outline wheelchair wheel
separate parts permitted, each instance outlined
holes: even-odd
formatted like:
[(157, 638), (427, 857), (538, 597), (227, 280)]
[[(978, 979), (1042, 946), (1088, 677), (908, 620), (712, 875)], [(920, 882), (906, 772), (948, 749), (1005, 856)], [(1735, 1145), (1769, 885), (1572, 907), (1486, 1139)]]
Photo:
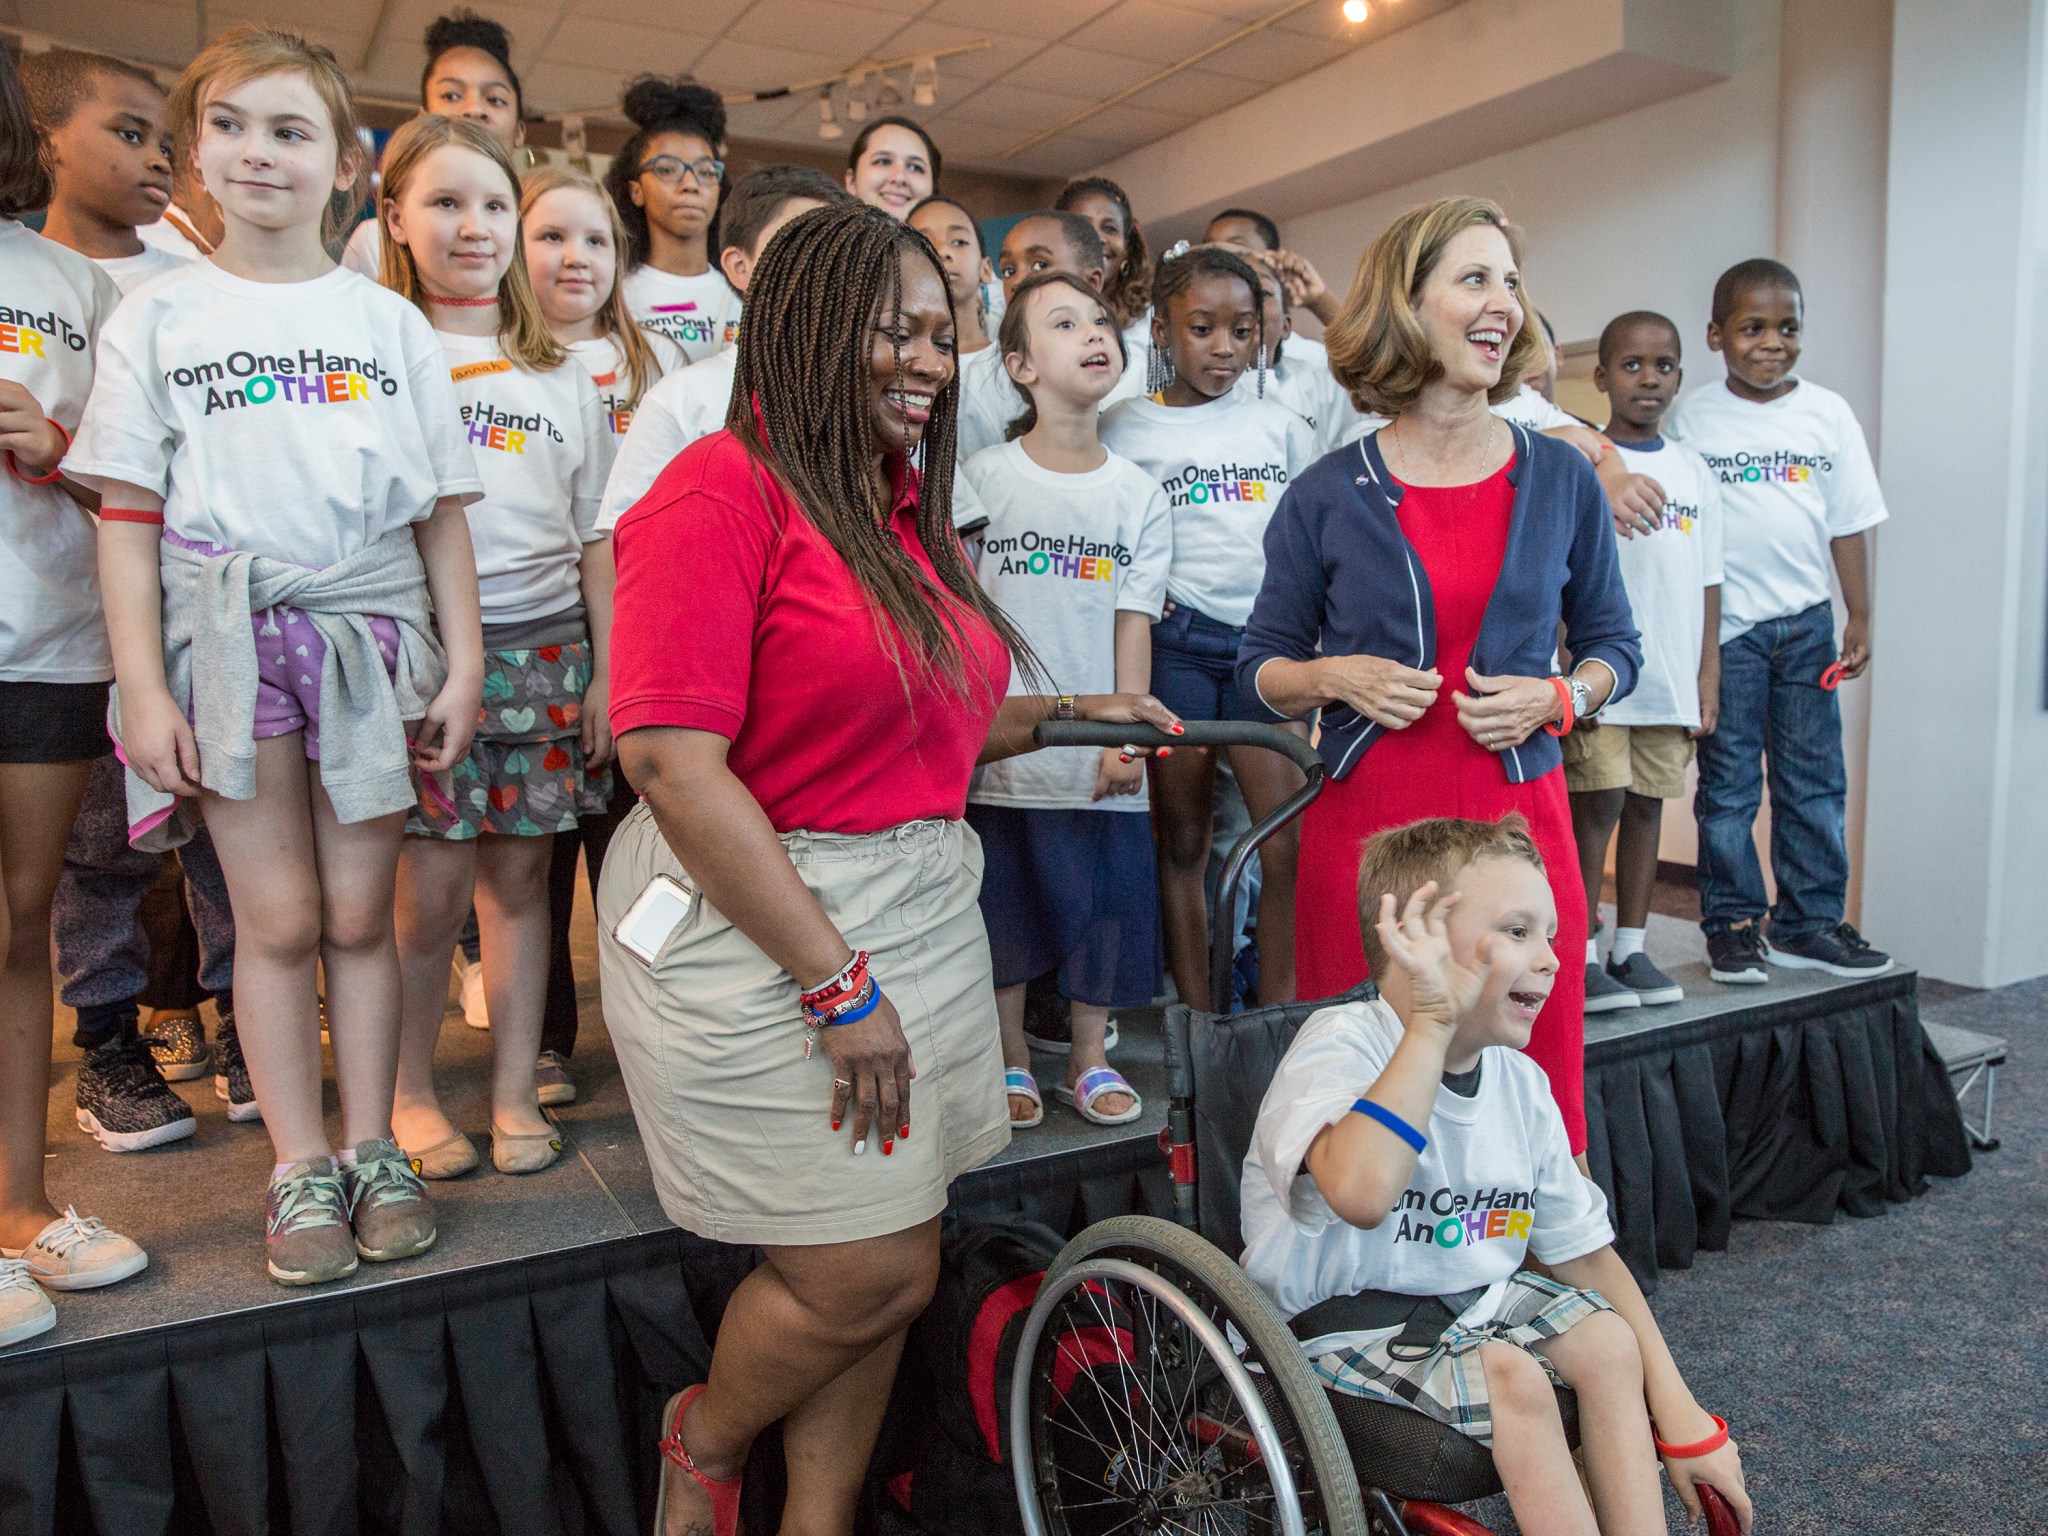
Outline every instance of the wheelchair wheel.
[(1026, 1536), (1367, 1536), (1367, 1519), (1345, 1447), (1323, 1392), (1295, 1341), (1238, 1265), (1191, 1231), (1150, 1217), (1122, 1217), (1096, 1224), (1069, 1243), (1048, 1271), (1019, 1343), (1011, 1395), (1010, 1450)]

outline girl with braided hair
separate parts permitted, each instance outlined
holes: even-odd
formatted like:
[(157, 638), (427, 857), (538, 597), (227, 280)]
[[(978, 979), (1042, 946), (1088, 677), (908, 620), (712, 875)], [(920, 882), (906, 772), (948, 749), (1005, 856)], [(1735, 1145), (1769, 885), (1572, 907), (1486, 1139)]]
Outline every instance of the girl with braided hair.
[(941, 267), (923, 235), (867, 204), (843, 204), (803, 213), (769, 243), (750, 284), (727, 429), (692, 443), (617, 523), (612, 722), (625, 772), (645, 797), (610, 845), (598, 899), (605, 1013), (665, 1211), (680, 1227), (765, 1252), (724, 1312), (707, 1383), (672, 1398), (664, 1414), (657, 1530), (736, 1531), (741, 1467), (757, 1433), (779, 1420), (792, 1474), (782, 1522), (789, 1529), (849, 1529), (908, 1325), (930, 1299), (948, 1183), (1004, 1146), (1009, 1134), (988, 942), (978, 906), (982, 854), (962, 818), (973, 766), (1030, 750), (1032, 727), (1056, 715), (1176, 727), (1177, 720), (1149, 695), (1005, 696), (1012, 664), (1035, 665), (1015, 629), (980, 589), (951, 525), (956, 413), (955, 323)]
[[(1264, 568), (1263, 533), (1287, 485), (1317, 457), (1312, 431), (1300, 416), (1264, 397), (1271, 343), (1262, 323), (1261, 279), (1240, 253), (1218, 246), (1189, 247), (1183, 242), (1160, 258), (1152, 293), (1153, 367), (1149, 397), (1126, 400), (1103, 416), (1102, 445), (1150, 472), (1169, 500), (1174, 543), (1164, 615), (1152, 632), (1153, 690), (1185, 719), (1245, 720), (1254, 714), (1234, 682), (1237, 653)], [(1216, 758), (1200, 749), (1157, 763), (1161, 900), (1167, 961), (1180, 998), (1194, 1007), (1228, 1009), (1230, 999), (1209, 999), (1205, 876), (1212, 834)], [(1287, 827), (1260, 849), (1259, 1002), (1293, 1001), (1294, 832)], [(1254, 820), (1265, 816), (1300, 786), (1301, 774), (1290, 762), (1259, 748), (1232, 748), (1228, 759)], [(1250, 370), (1251, 393), (1236, 388)]]

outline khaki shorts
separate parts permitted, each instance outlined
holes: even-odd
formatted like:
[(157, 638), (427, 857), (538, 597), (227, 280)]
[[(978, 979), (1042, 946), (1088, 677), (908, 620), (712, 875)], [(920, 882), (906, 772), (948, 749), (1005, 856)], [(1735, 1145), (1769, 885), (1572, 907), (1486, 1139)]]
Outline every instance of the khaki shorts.
[(1574, 729), (1562, 742), (1567, 789), (1572, 793), (1624, 789), (1646, 798), (1671, 799), (1684, 796), (1686, 771), (1697, 749), (1685, 726), (1638, 726), (1598, 723), (1594, 729)]
[(664, 1211), (677, 1225), (702, 1236), (737, 1244), (805, 1245), (854, 1241), (908, 1229), (942, 1212), (951, 1181), (1004, 1148), (1010, 1135), (989, 951), (978, 899), (983, 864), (977, 837), (962, 821), (921, 821), (861, 836), (797, 832), (781, 838), (798, 873), (851, 946), (871, 952), (873, 974), (899, 1013), (917, 1071), (909, 1099), (912, 1134), (884, 1158), (875, 1134), (862, 1157), (852, 1155), (850, 1129), (829, 1128), (834, 1069), (823, 1049), (807, 1058), (796, 982), (702, 898), (648, 966), (620, 947), (612, 933), (624, 912), (658, 872), (688, 880), (643, 803), (624, 820), (605, 854), (597, 903), (604, 1013)]

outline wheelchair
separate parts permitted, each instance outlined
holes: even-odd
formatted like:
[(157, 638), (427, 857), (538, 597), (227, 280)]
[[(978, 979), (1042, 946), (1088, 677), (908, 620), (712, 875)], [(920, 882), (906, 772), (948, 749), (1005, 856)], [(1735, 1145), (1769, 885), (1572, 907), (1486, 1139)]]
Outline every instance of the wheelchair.
[[(1376, 995), (1369, 981), (1344, 998), (1211, 1015), (1173, 1004), (1165, 1018), (1171, 1108), (1161, 1139), (1172, 1180), (1176, 1221), (1130, 1215), (1097, 1222), (1070, 1241), (1047, 1270), (1017, 1344), (1010, 1385), (1008, 1449), (1025, 1536), (1490, 1536), (1487, 1528), (1450, 1507), (1502, 1489), (1487, 1448), (1414, 1410), (1326, 1391), (1271, 1303), (1230, 1256), (1240, 1250), (1238, 1182), (1265, 1086), (1304, 1020), (1329, 1003)], [(1235, 722), (1188, 722), (1179, 738), (1138, 726), (1053, 721), (1038, 728), (1041, 745), (1260, 746), (1286, 755), (1305, 771), (1305, 786), (1241, 837), (1224, 866), (1211, 936), (1211, 998), (1228, 1010), (1235, 889), (1252, 854), (1321, 793), (1325, 765), (1311, 744), (1277, 727)], [(1704, 1491), (1710, 1536), (1736, 1536), (1734, 1514), (1710, 1489)], [(1560, 1388), (1560, 1409), (1575, 1444), (1576, 1402)]]

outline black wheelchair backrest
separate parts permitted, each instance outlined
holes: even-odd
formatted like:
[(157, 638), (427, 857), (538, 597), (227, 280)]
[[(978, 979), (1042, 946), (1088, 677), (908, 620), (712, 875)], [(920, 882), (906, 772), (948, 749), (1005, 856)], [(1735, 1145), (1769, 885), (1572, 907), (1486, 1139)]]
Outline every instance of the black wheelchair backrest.
[(1194, 1106), (1199, 1228), (1203, 1236), (1234, 1259), (1242, 1252), (1239, 1200), (1240, 1182), (1258, 1112), (1274, 1072), (1304, 1022), (1322, 1008), (1378, 996), (1375, 986), (1369, 980), (1339, 997), (1270, 1007), (1220, 1017), (1173, 1004), (1167, 1011), (1165, 1023), (1170, 1092), (1177, 1099), (1191, 1099)]

